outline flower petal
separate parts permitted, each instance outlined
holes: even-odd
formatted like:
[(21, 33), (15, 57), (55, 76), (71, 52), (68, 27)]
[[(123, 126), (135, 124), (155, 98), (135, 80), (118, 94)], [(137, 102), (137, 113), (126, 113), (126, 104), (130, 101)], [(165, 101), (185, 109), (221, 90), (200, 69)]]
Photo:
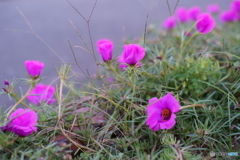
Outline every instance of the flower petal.
[(12, 132), (22, 137), (24, 137), (30, 135), (32, 133), (37, 131), (37, 127), (29, 126), (16, 126), (18, 125), (14, 126), (11, 130)]
[(150, 104), (157, 102), (159, 99), (156, 97), (152, 98), (147, 102)]
[(170, 129), (176, 124), (175, 117), (176, 119), (176, 115), (174, 114), (172, 114), (169, 120), (162, 122), (161, 123), (161, 129)]
[(172, 113), (175, 113), (179, 111), (180, 109), (180, 105), (178, 101), (176, 100), (174, 96), (172, 96), (172, 93), (168, 93), (168, 94), (161, 98), (160, 101), (162, 104), (162, 105), (171, 110)]
[(162, 107), (161, 103), (157, 102), (155, 103), (154, 103), (150, 105), (148, 105), (146, 109), (147, 109), (147, 113), (149, 117), (150, 116), (154, 113), (158, 113), (156, 114), (160, 115), (162, 110), (163, 110), (163, 105)]
[(27, 97), (28, 100), (32, 103), (36, 105), (40, 105), (40, 104), (42, 101), (47, 103), (48, 104), (53, 104), (55, 101), (54, 95), (55, 91), (55, 88), (52, 86), (48, 85), (38, 84), (29, 94)]
[(150, 116), (148, 118), (146, 122), (146, 124), (151, 126), (155, 126), (160, 119), (160, 115), (159, 114), (155, 112), (156, 113), (154, 113)]

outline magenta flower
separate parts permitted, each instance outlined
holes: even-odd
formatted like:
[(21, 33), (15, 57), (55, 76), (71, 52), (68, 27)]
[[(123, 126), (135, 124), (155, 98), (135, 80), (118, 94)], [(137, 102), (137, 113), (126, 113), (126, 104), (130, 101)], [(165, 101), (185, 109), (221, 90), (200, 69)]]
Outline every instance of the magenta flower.
[(8, 86), (11, 84), (7, 81), (4, 81), (4, 84)]
[(18, 135), (19, 136), (24, 137), (29, 135), (33, 133), (33, 132), (37, 132), (37, 127), (34, 126), (36, 125), (38, 120), (38, 116), (36, 112), (30, 109), (25, 109), (19, 108), (11, 114), (9, 118), (10, 120), (10, 121), (6, 126), (0, 127), (2, 130), (3, 131), (9, 131), (14, 133)]
[(238, 20), (236, 21), (240, 21), (240, 14), (238, 14), (236, 19)]
[(196, 21), (198, 18), (198, 17), (201, 13), (201, 8), (197, 6), (193, 6), (195, 7), (191, 7), (188, 12), (189, 18), (192, 20)]
[(215, 25), (215, 21), (209, 13), (202, 13), (199, 17), (198, 15), (198, 20), (196, 25), (196, 29), (199, 30), (197, 31), (203, 34), (207, 34), (211, 32), (214, 29)]
[(102, 40), (97, 41), (97, 47), (98, 51), (100, 54), (104, 62), (112, 60), (112, 52), (114, 45), (113, 47), (113, 42), (110, 40), (106, 39), (102, 39)]
[(231, 3), (231, 8), (232, 10), (237, 12), (240, 13), (240, 0), (236, 0)]
[(28, 72), (30, 76), (34, 77), (38, 77), (41, 73), (43, 68), (44, 68), (44, 63), (37, 61), (25, 61), (25, 65)]
[(208, 12), (213, 14), (218, 13), (220, 9), (219, 10), (219, 5), (217, 4), (212, 4), (207, 6), (207, 10)]
[(238, 16), (236, 11), (230, 10), (226, 10), (228, 11), (223, 11), (220, 15), (220, 20), (224, 23), (233, 22), (237, 20), (237, 16)]
[(146, 124), (149, 125), (149, 128), (155, 131), (157, 131), (161, 129), (170, 129), (176, 124), (175, 117), (176, 119), (176, 115), (174, 113), (178, 112), (180, 109), (180, 105), (178, 101), (173, 97), (171, 93), (169, 93), (160, 99), (158, 99), (155, 97), (149, 100), (149, 104), (147, 107), (147, 119)]
[(176, 15), (178, 19), (181, 23), (184, 23), (188, 21), (189, 19), (188, 13), (187, 9), (183, 7), (179, 7), (178, 9), (177, 7), (176, 14)]
[(137, 44), (130, 44), (128, 45), (124, 45), (124, 50), (122, 54), (119, 58), (118, 61), (121, 63), (125, 63), (133, 66), (134, 65), (135, 65), (139, 63), (139, 61), (143, 59), (145, 55), (145, 51), (143, 47), (142, 47)]
[(168, 30), (170, 30), (176, 27), (176, 21), (175, 17), (168, 17), (162, 24), (162, 26)]
[(36, 105), (40, 105), (41, 102), (46, 102), (48, 104), (53, 104), (55, 101), (54, 95), (55, 91), (55, 88), (53, 86), (47, 85), (39, 84), (31, 91), (30, 91), (29, 95), (27, 97), (28, 100), (32, 103)]

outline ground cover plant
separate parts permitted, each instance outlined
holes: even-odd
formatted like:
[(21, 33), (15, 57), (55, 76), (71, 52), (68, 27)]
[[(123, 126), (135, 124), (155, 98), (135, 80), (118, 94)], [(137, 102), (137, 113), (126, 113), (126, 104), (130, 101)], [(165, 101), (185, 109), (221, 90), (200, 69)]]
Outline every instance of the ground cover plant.
[[(14, 79), (10, 81), (4, 81), (2, 96), (8, 96), (17, 102), (2, 114), (0, 118), (0, 151), (1, 159), (27, 159), (31, 160), (66, 159), (111, 159), (115, 160), (128, 159), (140, 160), (151, 159), (170, 160), (174, 159), (185, 160), (238, 158), (216, 153), (237, 153), (240, 157), (240, 107), (239, 102), (240, 86), (240, 0), (235, 0), (230, 3), (229, 11), (221, 11), (216, 4), (209, 5), (206, 13), (196, 6), (188, 9), (183, 7), (177, 7), (173, 15), (162, 22), (162, 28), (155, 24), (147, 25), (144, 35), (136, 41), (126, 40), (122, 53), (112, 53), (115, 43), (108, 39), (100, 39), (95, 46), (102, 60), (99, 64), (102, 68), (90, 82), (79, 87), (75, 86), (76, 82), (71, 79), (77, 74), (71, 70), (71, 65), (63, 64), (57, 71), (59, 76), (57, 85), (41, 83), (42, 73), (45, 64), (36, 60), (26, 60), (25, 65), (28, 75), (27, 79)], [(16, 84), (29, 85), (29, 90), (24, 93), (17, 90)], [(66, 94), (63, 90), (67, 90)]]

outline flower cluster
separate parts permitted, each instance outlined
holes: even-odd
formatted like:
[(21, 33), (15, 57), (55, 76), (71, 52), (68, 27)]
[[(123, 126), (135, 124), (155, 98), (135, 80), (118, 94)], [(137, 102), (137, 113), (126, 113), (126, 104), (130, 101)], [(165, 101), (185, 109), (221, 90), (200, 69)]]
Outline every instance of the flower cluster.
[(202, 12), (200, 7), (196, 6), (190, 7), (192, 8), (187, 9), (184, 7), (178, 7), (174, 16), (168, 17), (162, 24), (162, 26), (168, 30), (172, 30), (173, 29), (177, 26), (177, 22), (184, 23), (186, 23), (192, 21), (195, 23), (196, 23), (196, 29), (199, 33), (206, 34), (210, 33), (213, 29), (215, 26), (215, 21), (212, 17), (210, 13), (212, 13), (213, 14), (218, 12), (219, 10), (219, 9), (218, 5), (214, 4), (207, 6), (207, 9), (209, 13), (206, 13)]
[[(36, 105), (40, 105), (41, 102), (45, 102), (48, 104), (53, 104), (55, 101), (54, 97), (55, 89), (53, 86), (47, 85), (46, 86), (43, 84), (39, 84), (32, 89), (27, 97), (28, 100), (32, 103)], [(37, 77), (39, 77), (41, 73), (44, 66), (44, 63), (37, 61), (25, 61), (25, 65), (28, 72), (30, 76), (34, 79)]]
[(231, 22), (240, 21), (240, 0), (234, 0), (230, 5), (229, 10), (223, 11), (220, 15), (220, 19), (223, 23), (227, 23)]
[[(216, 14), (220, 12), (220, 7), (216, 4), (212, 4), (207, 6), (207, 12), (202, 12), (200, 7), (196, 6), (190, 7), (192, 8), (187, 9), (184, 7), (179, 7), (176, 9), (176, 13), (172, 16), (167, 18), (162, 24), (163, 28), (166, 28), (167, 30), (171, 30), (175, 28), (177, 26), (177, 22), (184, 23), (188, 23), (186, 22), (192, 21), (197, 24), (196, 25), (196, 29), (199, 33), (206, 34), (210, 33), (214, 28), (215, 26), (215, 21), (212, 16), (212, 15)], [(240, 21), (240, 0), (234, 0), (230, 5), (229, 10), (222, 11), (219, 16), (221, 22), (226, 23), (238, 21)]]
[[(144, 58), (145, 54), (145, 49), (137, 44), (130, 44), (128, 45), (124, 45), (124, 49), (122, 55), (118, 57), (118, 62), (121, 64), (119, 65), (121, 69), (124, 69), (128, 67), (128, 65), (131, 66), (136, 66), (134, 65), (140, 66), (141, 64), (140, 60), (141, 61)], [(104, 62), (106, 62), (112, 60), (112, 56), (113, 42), (110, 40), (106, 39), (102, 39), (97, 42), (97, 48)]]
[[(46, 102), (48, 104), (53, 104), (55, 101), (54, 95), (55, 91), (54, 87), (50, 85), (39, 84), (35, 86), (35, 85), (36, 81), (39, 77), (42, 72), (42, 70), (44, 67), (44, 63), (43, 63), (39, 61), (31, 61), (27, 60), (26, 62), (25, 60), (25, 66), (31, 79), (32, 84), (31, 85), (36, 87), (34, 87), (28, 94), (27, 92), (26, 98), (32, 103), (36, 105), (40, 105), (42, 101), (43, 102)], [(9, 131), (14, 133), (18, 135), (19, 136), (24, 137), (29, 135), (33, 133), (33, 132), (37, 132), (37, 128), (36, 125), (38, 120), (38, 116), (36, 112), (30, 109), (26, 109), (20, 108), (16, 110), (9, 116), (9, 122), (4, 126), (0, 127), (1, 131)], [(8, 86), (8, 88), (11, 87), (9, 82), (4, 80), (4, 84)]]
[[(175, 113), (179, 111), (180, 110), (180, 106), (178, 102), (171, 94), (172, 93), (169, 93), (160, 99), (159, 100), (155, 97), (149, 100), (149, 104), (147, 107), (147, 116), (148, 116), (146, 125), (149, 125), (149, 128), (155, 131), (157, 131), (161, 129), (171, 129), (176, 123), (175, 119), (176, 117)], [(145, 51), (143, 47), (142, 47), (137, 44), (131, 44), (127, 45), (124, 45), (124, 49), (122, 55), (118, 57), (118, 62), (120, 62), (120, 68), (123, 69), (129, 66), (136, 66), (134, 65), (140, 66), (141, 64), (140, 60), (142, 60), (143, 59), (145, 55)], [(112, 56), (113, 42), (111, 41), (106, 39), (102, 39), (97, 42), (97, 47), (100, 54), (104, 62), (110, 61), (112, 60)], [(36, 99), (32, 100), (32, 101), (36, 100), (37, 103), (39, 99), (34, 98)]]

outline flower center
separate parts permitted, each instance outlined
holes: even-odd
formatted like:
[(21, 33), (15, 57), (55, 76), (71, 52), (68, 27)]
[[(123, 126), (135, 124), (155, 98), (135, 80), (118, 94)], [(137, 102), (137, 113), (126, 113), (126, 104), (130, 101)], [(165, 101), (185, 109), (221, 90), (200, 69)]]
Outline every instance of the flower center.
[(171, 116), (171, 111), (168, 109), (163, 109), (161, 115), (163, 117), (163, 121), (169, 120)]

